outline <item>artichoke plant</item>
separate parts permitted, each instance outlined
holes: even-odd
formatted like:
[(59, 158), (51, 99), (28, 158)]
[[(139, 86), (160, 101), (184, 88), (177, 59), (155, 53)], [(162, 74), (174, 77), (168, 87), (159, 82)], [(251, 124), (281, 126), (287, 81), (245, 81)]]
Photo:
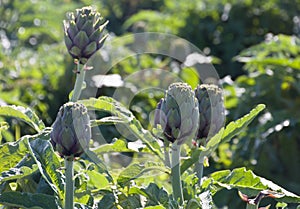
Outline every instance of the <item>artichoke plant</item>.
[(91, 133), (90, 120), (87, 109), (84, 105), (78, 103), (68, 102), (61, 107), (58, 113), (55, 121), (53, 124), (53, 129), (50, 135), (52, 144), (54, 148), (61, 156), (69, 158), (78, 157), (84, 152), (84, 150), (88, 148), (89, 142), (91, 138)]
[(164, 137), (169, 141), (173, 143), (177, 141), (178, 146), (184, 142), (188, 139), (194, 138), (198, 127), (199, 113), (198, 106), (198, 102), (193, 91), (189, 85), (185, 83), (178, 82), (171, 84), (165, 94), (165, 97), (160, 100), (155, 111), (154, 122), (155, 128), (159, 124), (163, 130)]
[(224, 116), (225, 110), (223, 101), (222, 90), (217, 85), (211, 84), (203, 84), (196, 87), (195, 91), (195, 95), (199, 103), (199, 112), (200, 116), (199, 123), (199, 127), (197, 135), (197, 139), (199, 139), (200, 143), (205, 143), (221, 129), (224, 124), (225, 118), (225, 114)]
[(67, 20), (64, 20), (64, 35), (65, 43), (69, 53), (73, 58), (78, 60), (81, 64), (85, 64), (90, 57), (99, 49), (102, 47), (107, 36), (104, 31), (105, 28), (109, 21), (103, 23), (103, 19), (100, 14), (101, 13), (96, 12), (93, 8), (89, 6), (90, 7), (85, 7), (76, 10), (76, 13), (69, 13)]

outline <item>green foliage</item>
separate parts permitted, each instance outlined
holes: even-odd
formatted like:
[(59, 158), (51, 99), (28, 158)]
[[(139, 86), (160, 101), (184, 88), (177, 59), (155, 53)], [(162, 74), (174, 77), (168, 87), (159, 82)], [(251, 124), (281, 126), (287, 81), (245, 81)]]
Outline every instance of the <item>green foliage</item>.
[(42, 176), (45, 180), (58, 195), (61, 199), (63, 196), (63, 177), (61, 173), (57, 171), (60, 167), (60, 161), (57, 155), (54, 153), (53, 148), (50, 143), (49, 140), (44, 140), (37, 138), (29, 144), (29, 149), (34, 160)]
[[(296, 194), (299, 190), (299, 127), (300, 59), (298, 13), (300, 0), (286, 1), (272, 0), (264, 2), (253, 0), (244, 1), (230, 0), (223, 1), (163, 0), (136, 2), (132, 0), (112, 1), (107, 0), (97, 1), (82, 0), (70, 1), (4, 1), (0, 1), (0, 104), (0, 208), (62, 208), (64, 203), (66, 172), (61, 158), (54, 150), (50, 142), (51, 125), (60, 106), (67, 101), (73, 86), (73, 64), (63, 44), (62, 20), (65, 12), (93, 2), (111, 24), (107, 27), (113, 40), (88, 62), (95, 70), (86, 72), (87, 82), (81, 98), (96, 97), (78, 101), (89, 109), (93, 131), (90, 147), (74, 164), (75, 208), (146, 208), (150, 209), (173, 208), (245, 208), (236, 191), (243, 193), (245, 199), (267, 194), (261, 204), (269, 203), (278, 208), (295, 208), (300, 205), (300, 197)], [(161, 141), (155, 137), (150, 115), (163, 95), (161, 91), (138, 91), (149, 87), (166, 89), (170, 82), (183, 81), (195, 88), (200, 82), (200, 76), (194, 67), (184, 67), (180, 61), (158, 54), (135, 54), (138, 50), (136, 36), (126, 36), (129, 31), (135, 32), (152, 31), (166, 32), (181, 36), (202, 49), (206, 55), (211, 54), (220, 58), (207, 57), (214, 62), (221, 76), (230, 74), (235, 80), (227, 76), (222, 79), (225, 92), (225, 105), (228, 111), (226, 127), (222, 128), (204, 147), (196, 147), (189, 142), (182, 145), (180, 164), (184, 201), (182, 205), (174, 199), (171, 181), (171, 168), (166, 159), (168, 151)], [(195, 173), (195, 164), (200, 158), (205, 160), (204, 176), (200, 180)], [(182, 47), (182, 39), (176, 39), (173, 44), (173, 54)], [(98, 86), (93, 76), (100, 76), (111, 81)], [(161, 50), (166, 43), (156, 40), (149, 45)], [(158, 74), (145, 69), (157, 69)], [(253, 173), (259, 174), (272, 180), (268, 180)], [(115, 89), (122, 90), (116, 95)], [(243, 63), (245, 71), (240, 71)], [(287, 35), (271, 35), (281, 33)], [(250, 106), (255, 108), (249, 112)]]
[(155, 138), (151, 133), (143, 128), (140, 123), (129, 110), (125, 108), (122, 104), (116, 101), (112, 98), (106, 97), (101, 97), (97, 99), (93, 98), (86, 100), (82, 100), (78, 102), (83, 103), (88, 109), (92, 110), (105, 111), (110, 113), (122, 119), (122, 125), (126, 120), (126, 127), (121, 127), (121, 130), (124, 131), (122, 134), (129, 137), (132, 142), (138, 139), (142, 140), (149, 150), (155, 154), (162, 160), (162, 153), (160, 147)]
[(47, 209), (56, 209), (62, 208), (57, 205), (57, 199), (54, 197), (50, 195), (40, 194), (24, 193), (18, 192), (4, 192), (4, 193), (0, 195), (0, 203), (6, 205), (14, 207), (28, 208)]
[(121, 172), (117, 180), (118, 184), (123, 187), (128, 184), (130, 183), (130, 181), (142, 176), (143, 176), (144, 173), (147, 173), (151, 171), (154, 171), (156, 174), (160, 172), (169, 173), (170, 173), (169, 169), (164, 167), (165, 166), (161, 163), (151, 162), (152, 161), (142, 164), (134, 163), (130, 165), (125, 169)]
[(293, 31), (293, 19), (297, 14), (300, 5), (298, 0), (283, 3), (278, 0), (274, 0), (263, 2), (256, 0), (239, 1), (235, 0), (225, 1), (212, 0), (196, 1), (191, 0), (179, 1), (165, 0), (163, 5), (158, 11), (142, 10), (135, 14), (125, 21), (123, 26), (127, 28), (132, 25), (134, 30), (134, 26), (137, 22), (141, 21), (145, 22), (144, 31), (151, 31), (165, 32), (177, 34), (186, 39), (205, 51), (206, 51), (222, 59), (222, 66), (216, 66), (221, 77), (229, 74), (235, 77), (242, 74), (241, 66), (231, 60), (234, 57), (243, 49), (252, 45), (259, 43), (266, 34), (270, 32), (276, 34), (280, 33), (291, 34), (297, 33), (297, 29)]
[(214, 193), (222, 188), (229, 189), (237, 189), (243, 193), (249, 196), (255, 196), (259, 191), (268, 190), (276, 192), (280, 195), (279, 200), (288, 203), (299, 203), (300, 200), (298, 196), (290, 192), (289, 192), (270, 181), (263, 178), (255, 175), (251, 170), (247, 170), (244, 168), (237, 168), (231, 171), (229, 170), (218, 171), (211, 174), (209, 178), (204, 181), (202, 187), (207, 188), (209, 187), (212, 188), (211, 192)]
[(254, 105), (258, 102), (264, 102), (267, 108), (263, 115), (260, 116), (254, 127), (248, 129), (240, 138), (238, 143), (233, 143), (223, 149), (227, 150), (232, 150), (231, 157), (222, 158), (219, 162), (227, 162), (227, 165), (223, 164), (226, 168), (233, 167), (239, 167), (245, 165), (251, 166), (255, 172), (264, 173), (288, 186), (289, 189), (296, 192), (300, 187), (297, 173), (299, 172), (300, 164), (298, 152), (299, 148), (298, 128), (299, 128), (299, 69), (299, 37), (282, 35), (274, 36), (271, 33), (264, 42), (244, 50), (236, 59), (245, 63), (245, 69), (249, 74), (238, 77), (234, 84), (228, 84), (229, 78), (224, 79), (224, 86), (226, 91), (235, 92), (230, 95), (231, 99), (238, 98), (237, 103), (231, 107), (229, 117), (234, 118), (239, 114), (244, 113), (249, 105)]
[[(98, 167), (92, 162), (93, 156), (75, 164), (75, 184), (76, 186), (75, 197), (78, 204), (85, 208), (91, 207), (96, 204), (100, 207), (108, 208), (121, 207), (142, 207), (141, 196), (147, 199), (144, 207), (157, 206), (155, 207), (168, 208), (173, 204), (172, 196), (165, 190), (149, 180), (149, 177), (160, 176), (169, 175), (170, 171), (163, 163), (152, 157), (152, 161), (148, 161), (144, 163), (135, 160), (128, 166), (122, 169), (118, 175), (112, 174), (113, 170), (107, 170), (103, 173), (103, 168)], [(6, 164), (1, 163), (2, 173), (1, 181), (3, 186), (9, 182), (9, 186), (15, 181), (20, 183), (23, 179), (34, 178), (35, 175), (40, 174), (40, 178), (32, 189), (37, 192), (42, 183), (50, 189), (50, 193), (55, 195), (47, 199), (51, 208), (59, 208), (64, 195), (63, 194), (64, 176), (60, 161), (57, 155), (54, 151), (49, 141), (49, 135), (52, 129), (45, 129), (36, 135), (30, 136), (25, 136), (16, 142), (3, 144), (1, 148), (7, 157)], [(288, 203), (295, 202), (299, 202), (300, 197), (293, 194), (279, 187), (270, 181), (256, 176), (250, 170), (249, 172), (243, 168), (230, 171), (219, 171), (212, 174), (203, 182), (201, 190), (194, 193), (195, 197), (207, 189), (212, 188), (211, 193), (213, 195), (221, 188), (231, 189), (234, 188), (239, 190), (246, 194), (251, 195), (266, 189), (277, 192), (281, 195), (280, 201)], [(143, 144), (141, 151), (145, 145), (153, 155), (160, 157), (161, 149), (154, 141), (145, 141), (150, 135), (140, 125), (135, 118), (132, 113), (119, 103), (111, 98), (105, 97), (101, 97), (97, 99), (93, 98), (79, 101), (86, 105), (88, 109), (98, 110), (104, 110), (109, 112), (116, 117), (121, 118), (121, 120), (113, 120), (116, 125), (119, 121), (122, 124), (126, 123), (128, 128), (134, 133), (137, 138), (142, 140)], [(225, 129), (221, 131), (209, 141), (206, 148), (201, 148), (197, 153), (204, 155), (210, 155), (220, 144), (224, 143), (237, 134), (250, 123), (257, 114), (264, 109), (264, 105), (259, 105), (249, 113), (249, 114), (238, 120), (229, 124)], [(30, 208), (33, 207), (41, 207), (40, 201), (32, 202), (36, 198), (44, 199), (48, 197), (49, 193), (27, 193), (24, 186), (29, 183), (17, 187), (17, 191), (13, 186), (3, 187), (0, 197), (0, 202), (5, 205)], [(128, 148), (128, 142), (120, 140), (116, 140), (113, 144), (101, 146), (93, 149), (100, 159), (102, 154), (112, 152), (138, 152)], [(189, 200), (187, 208), (192, 208), (201, 205), (200, 199)], [(196, 185), (197, 179), (194, 180), (186, 177), (182, 180), (187, 182), (188, 185)], [(7, 116), (20, 116), (12, 111), (7, 113)], [(182, 171), (191, 169), (193, 163), (188, 163), (187, 169), (183, 167)], [(16, 197), (15, 202), (10, 201), (9, 197), (13, 195)], [(182, 166), (186, 165), (189, 159), (184, 159)], [(131, 185), (134, 180), (137, 185), (133, 186)], [(189, 190), (190, 195), (193, 189), (193, 186)], [(20, 108), (15, 111), (22, 113)], [(30, 154), (23, 157), (26, 153)], [(10, 150), (10, 153), (4, 150)], [(222, 133), (222, 137), (218, 136)], [(112, 183), (116, 185), (112, 187)]]
[(2, 106), (4, 107), (0, 107), (0, 115), (5, 116), (13, 117), (15, 118), (23, 121), (30, 125), (34, 130), (38, 132), (45, 128), (45, 126), (44, 124), (31, 109), (22, 107), (23, 106)]

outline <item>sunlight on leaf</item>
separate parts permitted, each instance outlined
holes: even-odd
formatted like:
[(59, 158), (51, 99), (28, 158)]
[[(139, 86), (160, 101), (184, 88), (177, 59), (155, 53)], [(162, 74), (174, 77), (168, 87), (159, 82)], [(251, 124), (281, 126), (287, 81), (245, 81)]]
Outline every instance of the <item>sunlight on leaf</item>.
[(33, 128), (38, 132), (45, 128), (45, 125), (31, 109), (20, 106), (16, 106), (12, 105), (13, 106), (1, 106), (0, 109), (0, 115), (8, 117), (13, 117), (17, 119), (19, 119), (23, 121), (29, 125)]
[(229, 170), (218, 171), (211, 174), (209, 178), (204, 181), (202, 187), (205, 188), (209, 187), (214, 188), (213, 192), (216, 192), (222, 188), (231, 189), (237, 189), (248, 196), (256, 196), (260, 191), (269, 190), (276, 193), (278, 195), (274, 195), (275, 199), (279, 201), (283, 201), (287, 203), (300, 203), (300, 197), (290, 192), (270, 181), (256, 175), (250, 170), (246, 170), (246, 168), (237, 168), (231, 171)]
[(41, 174), (48, 184), (50, 185), (54, 192), (56, 192), (59, 196), (61, 199), (64, 195), (63, 189), (64, 187), (64, 182), (62, 174), (58, 171), (61, 167), (60, 161), (58, 156), (55, 153), (50, 143), (50, 141), (41, 139), (42, 138), (37, 138), (29, 143), (28, 145), (31, 155), (34, 159), (38, 167)]
[(80, 100), (79, 102), (83, 104), (90, 110), (106, 111), (117, 117), (121, 119), (122, 123), (122, 125), (126, 123), (126, 127), (131, 131), (129, 132), (138, 138), (138, 139), (142, 140), (145, 145), (156, 155), (162, 160), (163, 160), (163, 156), (158, 143), (155, 137), (153, 137), (151, 133), (143, 128), (139, 121), (137, 120), (131, 112), (120, 103), (113, 99), (113, 98), (102, 96), (97, 99), (93, 98), (92, 98), (85, 100)]

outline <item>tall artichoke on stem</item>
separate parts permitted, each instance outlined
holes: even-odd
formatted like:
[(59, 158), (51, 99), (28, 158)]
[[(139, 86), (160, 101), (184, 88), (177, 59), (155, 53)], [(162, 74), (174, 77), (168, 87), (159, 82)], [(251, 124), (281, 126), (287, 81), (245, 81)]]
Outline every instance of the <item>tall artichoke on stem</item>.
[[(66, 177), (65, 192), (65, 209), (74, 209), (74, 184), (73, 177), (74, 173), (73, 168), (73, 163), (74, 157), (79, 157), (87, 147), (91, 136), (91, 132), (89, 124), (89, 118), (85, 106), (74, 103), (79, 99), (81, 93), (85, 77), (86, 63), (93, 54), (102, 47), (107, 36), (104, 31), (108, 22), (103, 23), (101, 15), (91, 7), (84, 7), (80, 9), (77, 9), (75, 13), (68, 13), (68, 20), (64, 20), (64, 40), (69, 53), (75, 60), (77, 65), (76, 78), (74, 89), (72, 93), (71, 102), (66, 104), (61, 108), (53, 125), (53, 130), (51, 134), (51, 141), (54, 147), (65, 159), (65, 173)], [(81, 64), (84, 66), (81, 68)]]
[(91, 138), (91, 133), (90, 120), (87, 109), (84, 105), (76, 103), (70, 102), (63, 105), (60, 109), (58, 113), (55, 121), (53, 125), (52, 124), (53, 129), (50, 135), (52, 144), (54, 148), (61, 156), (65, 158), (65, 166), (66, 170), (65, 174), (66, 178), (65, 191), (65, 209), (73, 209), (74, 195), (73, 168), (73, 161), (75, 157), (79, 157), (88, 147), (89, 142)]
[[(75, 13), (72, 12), (68, 14), (68, 19), (64, 21), (64, 36), (65, 44), (67, 48), (70, 55), (76, 60), (77, 66), (77, 74), (76, 81), (74, 89), (72, 96), (71, 101), (76, 102), (79, 98), (84, 80), (85, 74), (85, 65), (89, 58), (100, 49), (103, 45), (108, 35), (109, 34), (105, 34), (105, 29), (109, 21), (103, 23), (103, 19), (100, 14), (90, 6), (77, 9)], [(84, 64), (83, 69), (80, 68), (80, 64)]]
[[(195, 95), (198, 101), (199, 105), (199, 114), (200, 116), (199, 121), (199, 125), (197, 135), (197, 140), (199, 145), (206, 145), (210, 138), (217, 134), (224, 124), (225, 118), (225, 111), (222, 93), (222, 89), (216, 85), (212, 84), (204, 84), (196, 86), (198, 87), (195, 90)], [(200, 158), (198, 162), (195, 165), (195, 169), (199, 180), (199, 184), (201, 184), (201, 180), (203, 173), (203, 168), (204, 158)]]
[(76, 13), (68, 13), (68, 19), (64, 21), (64, 37), (66, 46), (71, 56), (82, 64), (85, 64), (90, 57), (98, 50), (102, 47), (107, 36), (104, 32), (105, 28), (109, 21), (103, 23), (101, 15), (90, 6), (86, 7), (76, 10)]
[[(163, 131), (164, 140), (172, 143), (171, 173), (172, 179), (172, 185), (174, 197), (177, 201), (178, 199), (181, 205), (183, 201), (183, 196), (182, 189), (180, 171), (180, 149), (181, 145), (186, 141), (194, 138), (198, 129), (199, 112), (198, 107), (198, 102), (193, 91), (190, 86), (185, 83), (178, 82), (171, 84), (165, 94), (165, 97), (161, 99), (157, 106), (155, 113), (154, 120), (154, 124), (156, 128), (159, 124)], [(170, 153), (165, 153), (167, 159)]]

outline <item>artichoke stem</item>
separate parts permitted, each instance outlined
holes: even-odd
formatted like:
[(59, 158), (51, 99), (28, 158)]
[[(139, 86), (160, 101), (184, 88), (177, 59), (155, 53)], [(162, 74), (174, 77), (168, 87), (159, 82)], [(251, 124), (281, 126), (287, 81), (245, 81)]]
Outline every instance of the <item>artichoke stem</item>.
[(169, 141), (166, 139), (164, 139), (164, 150), (165, 160), (165, 164), (167, 167), (171, 167), (170, 157), (169, 152)]
[(73, 209), (74, 207), (74, 189), (73, 172), (74, 174), (73, 167), (73, 160), (71, 159), (65, 158), (65, 175), (66, 179), (65, 186), (65, 209)]
[(171, 170), (172, 182), (172, 187), (175, 200), (179, 201), (179, 204), (182, 205), (183, 201), (183, 196), (181, 180), (180, 169), (180, 145), (178, 145), (176, 141), (172, 145), (172, 166)]
[(80, 69), (80, 63), (78, 60), (77, 65), (77, 71), (75, 84), (72, 96), (71, 101), (74, 102), (78, 101), (79, 98), (82, 90), (83, 84), (85, 77), (85, 71), (84, 69)]
[(197, 174), (198, 180), (198, 185), (201, 186), (202, 182), (202, 180), (201, 180), (203, 176), (203, 167), (204, 157), (199, 157), (199, 159), (195, 164), (196, 176)]

